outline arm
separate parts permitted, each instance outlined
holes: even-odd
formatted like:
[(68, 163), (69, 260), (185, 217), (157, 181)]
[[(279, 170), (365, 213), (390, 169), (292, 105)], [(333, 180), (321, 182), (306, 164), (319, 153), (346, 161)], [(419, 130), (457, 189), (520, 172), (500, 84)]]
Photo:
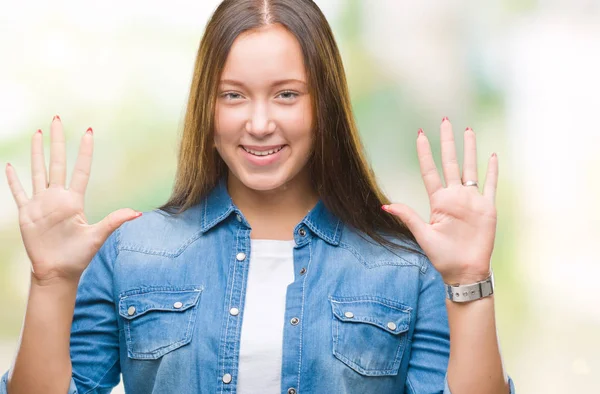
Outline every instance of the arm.
[[(423, 275), (416, 314), (416, 318), (406, 383), (406, 393), (411, 394), (437, 393), (451, 394), (462, 393), (494, 393), (498, 387), (502, 393), (515, 393), (511, 379), (506, 383), (498, 348), (493, 311), (493, 298), (489, 297), (478, 301), (459, 305), (445, 300), (445, 290), (442, 278), (426, 258), (428, 269)], [(498, 372), (494, 377), (486, 374), (490, 370)], [(491, 310), (487, 308), (483, 301), (491, 302)]]
[(16, 394), (23, 393), (78, 393), (109, 393), (111, 389), (119, 383), (120, 376), (118, 326), (113, 297), (112, 265), (116, 258), (116, 232), (106, 242), (83, 273), (77, 287), (72, 287), (72, 283), (58, 282), (45, 285), (35, 283), (33, 278), (20, 346), (13, 367), (8, 375), (6, 390), (0, 384), (0, 393)]
[(7, 389), (9, 394), (32, 393), (66, 393), (70, 385), (71, 369), (71, 361), (69, 353), (69, 344), (70, 330), (74, 307), (77, 283), (69, 282), (60, 282), (40, 284), (32, 277), (28, 302), (17, 355), (8, 380)]

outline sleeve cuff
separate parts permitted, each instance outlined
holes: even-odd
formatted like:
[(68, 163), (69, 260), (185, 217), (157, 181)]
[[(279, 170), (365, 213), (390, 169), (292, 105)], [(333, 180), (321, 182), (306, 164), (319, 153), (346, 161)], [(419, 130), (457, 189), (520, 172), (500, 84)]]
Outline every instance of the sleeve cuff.
[[(515, 394), (516, 392), (514, 386), (514, 384), (512, 380), (509, 375), (508, 379), (509, 387), (509, 393), (511, 394)], [(444, 380), (444, 389), (443, 394), (451, 394), (451, 392), (449, 388), (447, 380), (447, 375)], [(0, 393), (0, 394), (4, 394), (2, 393)]]
[[(2, 377), (0, 381), (0, 394), (7, 394), (7, 383), (9, 371), (7, 371)], [(71, 378), (68, 394), (78, 394), (78, 393), (74, 380)]]

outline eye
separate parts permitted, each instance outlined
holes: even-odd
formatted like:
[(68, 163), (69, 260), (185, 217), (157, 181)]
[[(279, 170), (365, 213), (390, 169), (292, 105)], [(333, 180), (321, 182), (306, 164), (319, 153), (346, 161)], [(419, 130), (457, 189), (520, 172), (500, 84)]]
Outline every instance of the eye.
[(298, 93), (291, 91), (283, 91), (277, 96), (280, 97), (287, 101), (290, 101), (298, 97)]
[(221, 95), (221, 97), (225, 98), (225, 99), (230, 101), (233, 100), (237, 100), (242, 98), (242, 95), (238, 93), (234, 92), (226, 92)]

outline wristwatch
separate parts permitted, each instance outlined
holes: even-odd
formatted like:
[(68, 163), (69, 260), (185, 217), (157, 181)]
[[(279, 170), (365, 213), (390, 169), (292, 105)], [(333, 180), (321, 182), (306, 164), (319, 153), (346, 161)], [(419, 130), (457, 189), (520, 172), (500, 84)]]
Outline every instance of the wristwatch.
[(463, 285), (457, 285), (445, 284), (446, 288), (446, 298), (454, 302), (468, 302), (480, 299), (492, 295), (494, 292), (494, 284), (493, 271), (489, 277), (482, 281), (476, 283)]

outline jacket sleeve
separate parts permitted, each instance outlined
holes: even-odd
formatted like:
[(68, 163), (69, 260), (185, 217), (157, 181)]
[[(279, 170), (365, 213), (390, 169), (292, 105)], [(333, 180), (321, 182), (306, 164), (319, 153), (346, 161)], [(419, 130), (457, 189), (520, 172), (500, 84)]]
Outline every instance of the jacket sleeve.
[[(416, 314), (416, 319), (412, 342), (412, 348), (408, 368), (405, 388), (406, 394), (423, 394), (436, 393), (451, 394), (447, 381), (447, 371), (450, 349), (449, 326), (445, 300), (446, 296), (443, 281), (440, 274), (426, 258), (424, 258), (427, 269), (423, 275)], [(510, 394), (516, 394), (513, 383), (509, 376)]]
[[(107, 240), (100, 249), (82, 275), (78, 286), (70, 340), (70, 350), (72, 366), (72, 377), (68, 394), (99, 394), (110, 393), (113, 387), (120, 382), (119, 346), (118, 327), (115, 307), (113, 299), (113, 265), (117, 255), (118, 229)], [(9, 372), (6, 372), (0, 382), (0, 394), (7, 394), (7, 380)]]

